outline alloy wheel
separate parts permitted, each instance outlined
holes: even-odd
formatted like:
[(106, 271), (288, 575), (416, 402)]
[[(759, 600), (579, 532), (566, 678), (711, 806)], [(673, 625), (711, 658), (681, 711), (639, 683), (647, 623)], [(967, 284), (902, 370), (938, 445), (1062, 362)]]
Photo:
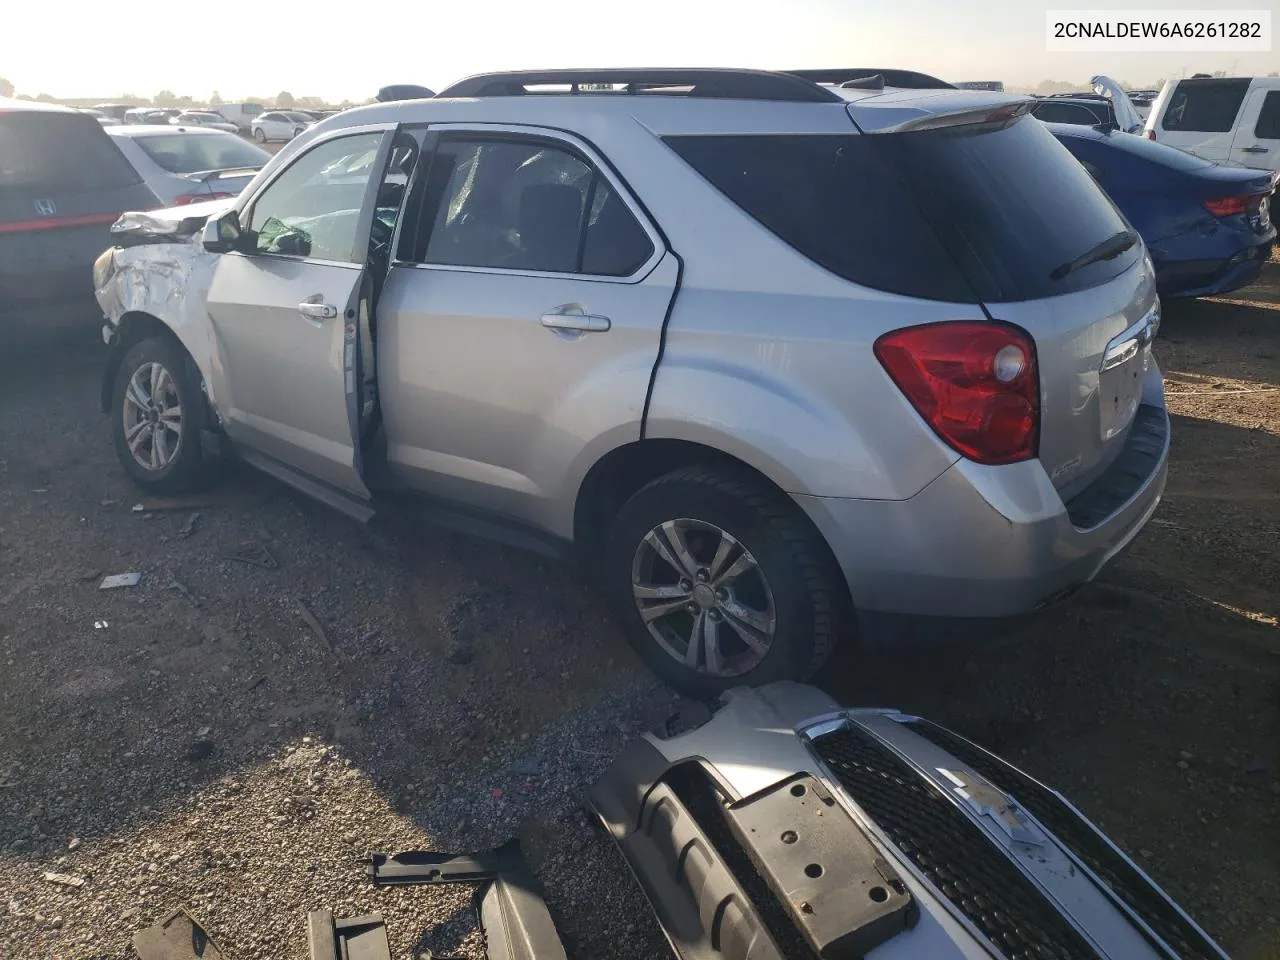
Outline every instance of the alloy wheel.
[(639, 613), (651, 636), (665, 652), (691, 670), (717, 677), (739, 676), (759, 665), (772, 646), (777, 624), (772, 592), (755, 558), (738, 540), (715, 524), (688, 518), (667, 521), (651, 529), (637, 546), (632, 565), (632, 591)]
[(158, 472), (169, 466), (179, 454), (182, 442), (182, 409), (176, 381), (163, 364), (149, 360), (137, 368), (130, 379), (124, 395), (123, 412), (124, 439), (134, 460), (147, 471)]

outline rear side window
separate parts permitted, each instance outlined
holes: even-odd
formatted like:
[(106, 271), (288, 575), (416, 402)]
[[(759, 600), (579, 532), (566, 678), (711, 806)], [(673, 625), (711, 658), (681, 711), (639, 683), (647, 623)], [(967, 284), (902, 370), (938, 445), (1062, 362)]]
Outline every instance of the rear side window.
[(1250, 83), (1248, 78), (1197, 80), (1180, 81), (1171, 95), (1161, 123), (1162, 129), (1172, 131), (1205, 132), (1228, 132), (1232, 130)]
[(1280, 139), (1280, 91), (1271, 91), (1266, 94), (1254, 131), (1256, 137), (1260, 139)]
[(183, 174), (240, 168), (261, 168), (270, 158), (270, 154), (232, 134), (191, 135), (179, 134), (135, 137), (134, 141), (158, 166), (171, 173)]
[(967, 125), (904, 134), (671, 138), (667, 142), (722, 192), (799, 252), (842, 277), (875, 289), (936, 300), (1005, 302), (1063, 294), (1102, 283), (1129, 268), (1141, 254), (1138, 245), (1113, 260), (1096, 262), (1053, 281), (1049, 275), (1128, 226), (1088, 173), (1040, 122), (1024, 118), (1003, 126)]
[(38, 111), (15, 111), (0, 115), (0, 194), (75, 194), (117, 190), (141, 183), (141, 178), (112, 142), (96, 119), (86, 114), (66, 114)]
[(433, 264), (623, 277), (634, 273), (655, 250), (649, 237), (620, 196), (593, 165), (575, 151), (542, 140), (528, 139), (495, 140), (458, 137), (444, 140), (433, 158), (422, 202), (423, 222), (432, 224), (424, 253), (413, 258)]

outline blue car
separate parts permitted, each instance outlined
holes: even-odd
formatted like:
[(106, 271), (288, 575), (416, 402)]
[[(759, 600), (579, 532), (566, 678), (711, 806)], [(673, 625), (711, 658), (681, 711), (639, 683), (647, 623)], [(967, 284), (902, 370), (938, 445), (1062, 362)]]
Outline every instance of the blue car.
[(1277, 231), (1270, 218), (1270, 198), (1276, 186), (1276, 172), (1216, 164), (1163, 144), (1114, 130), (1077, 125), (1046, 123), (1057, 139), (1084, 165), (1146, 242), (1155, 266), (1158, 290), (1163, 299), (1220, 295), (1252, 283), (1269, 257)]

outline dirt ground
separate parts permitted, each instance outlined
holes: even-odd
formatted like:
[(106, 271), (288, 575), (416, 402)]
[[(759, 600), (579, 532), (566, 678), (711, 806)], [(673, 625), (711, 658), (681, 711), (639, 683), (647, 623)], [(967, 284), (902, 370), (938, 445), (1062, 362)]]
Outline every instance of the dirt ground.
[[(200, 918), (229, 958), (305, 958), (305, 911), (384, 914), (396, 957), (483, 956), (466, 889), (371, 889), (358, 859), (370, 851), (414, 847), (472, 851), (521, 835), (574, 960), (668, 957), (665, 945), (621, 859), (579, 811), (583, 790), (627, 740), (680, 707), (635, 661), (595, 599), (554, 563), (411, 524), (360, 527), (245, 469), (233, 468), (213, 492), (176, 510), (133, 511), (143, 499), (118, 470), (96, 402), (102, 350), (90, 315), (82, 337), (14, 336), (0, 355), (0, 898), (0, 958), (129, 958), (132, 933), (181, 905)], [(935, 651), (838, 659), (827, 687), (846, 703), (899, 706), (942, 722), (1006, 755), (1067, 795), (1125, 848), (1237, 958), (1280, 957), (1280, 423), (1280, 269), (1241, 299), (1168, 304), (1158, 347), (1174, 419), (1173, 463), (1165, 502), (1143, 536), (1095, 582), (1058, 607)], [(99, 591), (102, 574), (140, 572), (137, 587)], [(70, 876), (76, 887), (45, 879), (46, 872)]]

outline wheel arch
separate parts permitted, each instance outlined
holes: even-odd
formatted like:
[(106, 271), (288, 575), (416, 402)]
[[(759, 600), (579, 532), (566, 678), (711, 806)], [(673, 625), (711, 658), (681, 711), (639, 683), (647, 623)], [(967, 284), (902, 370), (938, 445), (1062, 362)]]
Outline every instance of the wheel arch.
[[(808, 528), (815, 535), (834, 571), (842, 570), (833, 550), (807, 513), (797, 505), (780, 485), (758, 468), (724, 451), (702, 443), (677, 439), (652, 438), (639, 440), (614, 448), (595, 462), (582, 481), (575, 503), (573, 528), (574, 556), (581, 572), (590, 579), (596, 579), (611, 519), (630, 497), (650, 482), (675, 470), (698, 465), (718, 468), (752, 480), (775, 494), (788, 508), (796, 522)], [(850, 613), (854, 610), (849, 586), (841, 575), (837, 580), (840, 601)]]
[[(188, 372), (201, 387), (201, 393), (205, 395), (205, 382), (199, 366), (182, 340), (164, 321), (150, 313), (134, 310), (122, 314), (116, 329), (100, 387), (100, 405), (103, 413), (110, 413), (113, 390), (119, 368), (127, 354), (137, 344), (149, 338), (163, 338), (174, 344), (181, 352), (188, 366)], [(215, 423), (206, 395), (206, 423)]]

